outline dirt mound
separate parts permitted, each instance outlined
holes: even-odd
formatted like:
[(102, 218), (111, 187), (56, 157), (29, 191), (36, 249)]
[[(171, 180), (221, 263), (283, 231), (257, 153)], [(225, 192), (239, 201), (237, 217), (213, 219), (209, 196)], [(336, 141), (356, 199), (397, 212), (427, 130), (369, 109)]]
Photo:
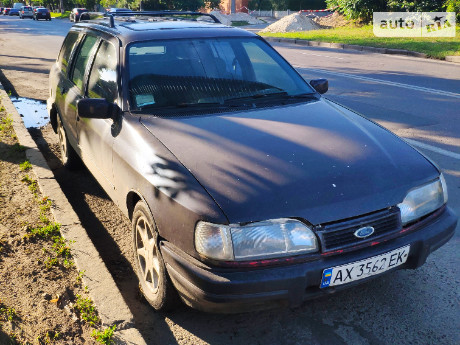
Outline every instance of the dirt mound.
[(334, 14), (328, 16), (322, 17), (316, 17), (314, 20), (316, 23), (324, 27), (338, 27), (345, 26), (351, 23), (350, 22), (350, 21), (346, 19), (343, 15), (337, 12), (332, 13)]
[(316, 23), (310, 18), (298, 13), (296, 13), (285, 17), (274, 23), (259, 32), (263, 32), (282, 33), (289, 32), (306, 31), (320, 29), (320, 26)]
[(236, 13), (228, 15), (223, 14), (217, 11), (212, 11), (211, 14), (215, 16), (222, 24), (231, 26), (233, 21), (234, 22), (249, 22), (247, 23), (251, 25), (258, 24), (264, 23), (263, 22), (254, 17), (253, 17), (246, 13)]

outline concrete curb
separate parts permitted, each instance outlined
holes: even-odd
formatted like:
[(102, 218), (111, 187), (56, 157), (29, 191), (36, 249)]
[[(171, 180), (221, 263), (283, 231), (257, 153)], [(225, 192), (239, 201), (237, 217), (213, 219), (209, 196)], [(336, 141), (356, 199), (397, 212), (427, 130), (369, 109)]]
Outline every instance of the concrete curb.
[[(366, 46), (355, 45), (336, 43), (332, 43), (316, 41), (303, 40), (299, 39), (281, 38), (265, 36), (261, 36), (267, 41), (270, 42), (291, 43), (299, 45), (321, 47), (338, 49), (351, 50), (362, 51), (380, 54), (386, 54), (408, 56), (428, 59), (427, 54), (411, 51), (400, 49), (382, 48)], [(445, 61), (460, 63), (460, 56), (447, 56)]]
[(96, 305), (98, 312), (103, 324), (107, 326), (117, 324), (117, 329), (115, 336), (119, 344), (131, 344), (142, 345), (146, 343), (137, 329), (133, 328), (134, 318), (128, 306), (124, 300), (112, 277), (95, 247), (82, 226), (80, 220), (65, 196), (41, 152), (25, 127), (21, 117), (0, 83), (0, 94), (1, 102), (7, 111), (12, 117), (14, 130), (21, 145), (26, 147), (26, 156), (32, 165), (40, 190), (44, 196), (48, 196), (53, 203), (51, 210), (56, 222), (60, 223), (62, 236), (69, 241), (76, 241), (71, 244), (72, 257), (78, 270), (84, 271), (83, 282), (88, 288), (91, 297)]

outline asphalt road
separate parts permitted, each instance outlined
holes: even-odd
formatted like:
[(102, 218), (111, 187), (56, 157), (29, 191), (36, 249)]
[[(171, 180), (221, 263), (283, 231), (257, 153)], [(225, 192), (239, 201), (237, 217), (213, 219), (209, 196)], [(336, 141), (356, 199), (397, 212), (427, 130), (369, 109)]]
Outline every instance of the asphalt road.
[[(423, 267), (414, 271), (399, 271), (385, 275), (368, 283), (340, 293), (308, 302), (299, 308), (235, 315), (209, 315), (185, 308), (169, 315), (158, 314), (145, 307), (140, 318), (137, 312), (137, 326), (145, 337), (155, 343), (265, 344), (269, 343), (306, 344), (460, 344), (459, 284), (460, 280), (459, 231), (457, 227), (457, 233), (451, 241), (432, 255)], [(316, 78), (329, 78), (330, 88), (326, 96), (359, 112), (403, 137), (438, 164), (445, 174), (449, 190), (449, 204), (460, 214), (460, 65), (430, 60), (309, 47), (300, 47), (276, 43), (275, 47), (308, 80)], [(64, 36), (71, 25), (68, 21), (37, 22), (0, 16), (0, 68), (13, 90), (21, 96), (42, 99), (47, 97), (47, 73), (59, 50)]]

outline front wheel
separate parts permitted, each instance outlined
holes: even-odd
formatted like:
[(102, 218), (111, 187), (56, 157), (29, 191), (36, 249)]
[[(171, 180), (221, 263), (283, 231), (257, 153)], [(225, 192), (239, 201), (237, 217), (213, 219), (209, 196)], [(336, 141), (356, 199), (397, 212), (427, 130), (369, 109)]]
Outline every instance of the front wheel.
[(59, 138), (60, 156), (63, 166), (70, 170), (74, 170), (78, 169), (81, 165), (81, 161), (79, 157), (72, 146), (70, 144), (66, 132), (62, 123), (59, 115), (57, 115), (57, 130)]
[(149, 210), (144, 202), (140, 201), (135, 206), (132, 220), (135, 268), (140, 284), (142, 292), (147, 301), (158, 311), (165, 311), (173, 309), (177, 304), (179, 299), (170, 279), (167, 274), (165, 265), (159, 247), (158, 235), (156, 227)]

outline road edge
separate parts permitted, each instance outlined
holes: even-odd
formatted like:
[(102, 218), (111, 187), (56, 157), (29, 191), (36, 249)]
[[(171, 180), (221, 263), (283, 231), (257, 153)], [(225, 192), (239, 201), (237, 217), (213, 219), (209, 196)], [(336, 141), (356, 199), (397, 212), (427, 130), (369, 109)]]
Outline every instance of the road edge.
[[(438, 61), (442, 62), (444, 60), (428, 58), (427, 54), (418, 52), (401, 49), (385, 48), (374, 47), (339, 43), (336, 43), (298, 39), (285, 38), (266, 36), (260, 36), (268, 42), (291, 43), (302, 46), (307, 46), (337, 49), (360, 51), (371, 53), (394, 55), (406, 56), (427, 59), (434, 61)], [(460, 56), (446, 56), (446, 62), (460, 63)]]
[(142, 345), (146, 343), (139, 331), (134, 326), (134, 316), (127, 305), (107, 268), (72, 207), (60, 187), (40, 150), (25, 127), (21, 117), (11, 101), (2, 84), (0, 82), (0, 102), (13, 119), (13, 127), (20, 144), (26, 148), (25, 155), (32, 165), (32, 169), (36, 177), (40, 190), (44, 196), (48, 196), (53, 203), (51, 210), (56, 222), (61, 224), (61, 234), (67, 241), (71, 241), (71, 253), (77, 269), (84, 272), (83, 282), (88, 288), (89, 293), (96, 306), (103, 325), (109, 326), (114, 324), (118, 325), (115, 335), (117, 344), (125, 344)]

